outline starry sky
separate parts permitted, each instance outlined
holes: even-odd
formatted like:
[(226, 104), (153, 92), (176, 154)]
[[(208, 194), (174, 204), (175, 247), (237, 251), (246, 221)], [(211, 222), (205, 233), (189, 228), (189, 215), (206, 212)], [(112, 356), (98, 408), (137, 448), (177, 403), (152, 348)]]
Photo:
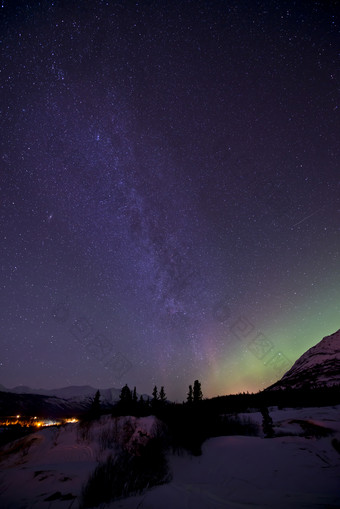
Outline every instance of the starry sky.
[(137, 385), (137, 391), (151, 393), (154, 384), (163, 385), (169, 398), (185, 400), (188, 385), (199, 378), (205, 396), (262, 389), (277, 380), (305, 350), (340, 327), (340, 239), (339, 168), (340, 96), (339, 73), (339, 1), (244, 0), (56, 1), (2, 0), (0, 12), (0, 129), (0, 244), (1, 248), (0, 383), (9, 388), (19, 384), (47, 388), (88, 384), (99, 388)]

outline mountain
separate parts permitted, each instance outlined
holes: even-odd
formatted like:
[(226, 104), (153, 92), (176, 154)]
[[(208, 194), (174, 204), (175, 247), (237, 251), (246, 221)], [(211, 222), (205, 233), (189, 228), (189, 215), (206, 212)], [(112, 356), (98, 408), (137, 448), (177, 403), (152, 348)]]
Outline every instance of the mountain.
[(325, 337), (318, 343), (305, 352), (294, 364), (290, 370), (277, 382), (266, 389), (268, 390), (276, 390), (288, 388), (298, 389), (308, 387), (330, 386), (340, 384), (340, 328), (337, 332)]
[[(5, 416), (20, 414), (21, 415), (38, 415), (41, 417), (67, 417), (84, 414), (88, 409), (95, 394), (97, 389), (90, 386), (72, 386), (56, 389), (49, 390), (43, 389), (35, 389), (25, 386), (19, 386), (9, 389), (0, 384), (0, 415)], [(107, 409), (119, 400), (120, 389), (110, 388), (100, 390), (100, 399), (102, 408)]]
[(25, 416), (38, 416), (42, 418), (63, 418), (83, 415), (88, 409), (90, 405), (86, 402), (80, 403), (51, 396), (45, 396), (37, 394), (19, 394), (11, 392), (0, 391), (0, 417), (11, 416), (19, 414)]
[[(94, 396), (97, 390), (97, 389), (90, 386), (70, 386), (54, 389), (33, 389), (27, 386), (17, 386), (11, 389), (5, 387), (0, 384), (0, 391), (18, 394), (24, 394), (39, 395), (60, 398), (66, 400), (80, 403), (89, 402)], [(110, 388), (106, 389), (100, 389), (101, 401), (104, 405), (111, 405), (119, 400), (120, 390), (121, 389)]]

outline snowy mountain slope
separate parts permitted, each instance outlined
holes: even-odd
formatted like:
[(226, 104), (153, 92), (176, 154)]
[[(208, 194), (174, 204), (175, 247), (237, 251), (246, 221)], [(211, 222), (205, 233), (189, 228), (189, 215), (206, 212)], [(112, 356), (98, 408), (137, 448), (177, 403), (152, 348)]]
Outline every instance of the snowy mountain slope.
[(325, 337), (318, 343), (305, 352), (294, 364), (290, 370), (277, 382), (266, 390), (274, 390), (286, 388), (300, 388), (308, 386), (313, 387), (324, 385), (330, 386), (340, 384), (340, 328), (337, 332)]

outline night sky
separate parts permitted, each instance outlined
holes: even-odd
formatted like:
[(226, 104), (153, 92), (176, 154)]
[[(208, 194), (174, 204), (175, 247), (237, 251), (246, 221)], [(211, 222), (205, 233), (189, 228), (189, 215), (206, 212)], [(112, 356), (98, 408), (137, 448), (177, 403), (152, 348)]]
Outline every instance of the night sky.
[(63, 1), (3, 0), (0, 11), (1, 65), (0, 81), (1, 163), (0, 243), (1, 249), (0, 383), (8, 387), (21, 384), (33, 387), (54, 388), (72, 384), (119, 388), (126, 383), (150, 394), (154, 384), (163, 385), (169, 398), (185, 399), (188, 385), (199, 378), (205, 396), (262, 389), (278, 379), (305, 350), (340, 327), (340, 235), (339, 164), (340, 140), (339, 29), (340, 8), (338, 2), (254, 0), (232, 1)]

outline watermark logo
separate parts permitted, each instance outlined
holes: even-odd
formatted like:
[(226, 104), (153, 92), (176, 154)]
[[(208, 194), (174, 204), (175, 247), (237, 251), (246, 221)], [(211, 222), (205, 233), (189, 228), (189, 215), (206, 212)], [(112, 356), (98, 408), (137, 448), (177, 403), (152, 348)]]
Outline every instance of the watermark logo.
[(247, 339), (247, 348), (256, 358), (262, 361), (264, 365), (269, 367), (272, 370), (283, 373), (287, 371), (291, 367), (292, 363), (281, 351), (277, 350), (273, 342), (266, 335), (259, 331), (257, 331), (254, 324), (244, 316), (240, 316), (229, 329), (237, 339)]
[(292, 365), (292, 362), (280, 351), (278, 351), (264, 363), (272, 369), (276, 371), (286, 372)]
[(215, 305), (213, 309), (213, 316), (215, 320), (221, 323), (225, 323), (230, 317), (231, 313), (228, 301), (226, 300), (222, 300)]
[(231, 331), (234, 336), (239, 339), (244, 339), (248, 337), (255, 329), (255, 327), (248, 319), (243, 316), (240, 316), (234, 323), (230, 328)]
[[(267, 367), (273, 371), (284, 373), (291, 367), (292, 363), (286, 355), (281, 351), (277, 349), (273, 341), (262, 332), (256, 329), (255, 325), (245, 315), (241, 315), (229, 326), (229, 330), (233, 336), (244, 343), (251, 354), (259, 360)], [(213, 307), (212, 313), (215, 320), (220, 323), (224, 323), (230, 320), (231, 313), (227, 300), (222, 300)]]
[(274, 349), (274, 345), (273, 344), (264, 334), (260, 332), (261, 333), (257, 334), (255, 338), (251, 340), (248, 344), (248, 348), (253, 354), (253, 355), (259, 359), (263, 359), (270, 352)]
[(65, 325), (69, 333), (78, 343), (82, 345), (91, 356), (103, 364), (104, 369), (109, 370), (112, 374), (113, 379), (115, 383), (119, 383), (124, 375), (125, 375), (132, 369), (133, 365), (131, 361), (122, 353), (114, 348), (114, 343), (104, 334), (95, 330), (95, 328), (88, 318), (84, 315), (76, 317), (72, 315), (71, 310), (69, 305), (63, 302), (58, 302), (52, 307), (51, 314), (54, 320), (60, 324)]
[(64, 323), (68, 320), (70, 315), (70, 311), (69, 306), (62, 302), (57, 302), (53, 307), (51, 312), (52, 316), (57, 322)]

